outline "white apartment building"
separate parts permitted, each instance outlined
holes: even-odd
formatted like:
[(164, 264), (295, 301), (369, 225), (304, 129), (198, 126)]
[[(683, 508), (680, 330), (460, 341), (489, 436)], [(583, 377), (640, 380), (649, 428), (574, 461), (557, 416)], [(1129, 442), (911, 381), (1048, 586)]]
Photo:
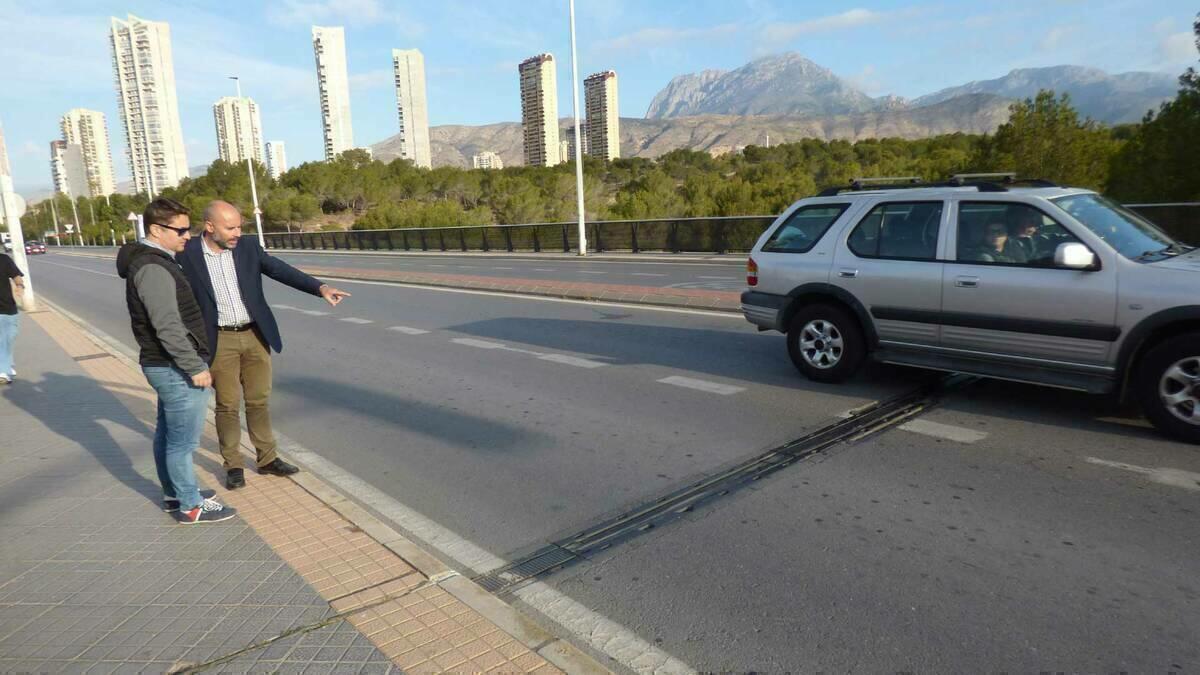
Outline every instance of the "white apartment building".
[(66, 194), (73, 198), (84, 197), (92, 197), (90, 190), (81, 146), (77, 144), (70, 144), (62, 140), (50, 141), (52, 175), (56, 192)]
[(325, 160), (331, 160), (341, 153), (354, 148), (344, 31), (344, 27), (328, 27), (312, 26), (312, 36), (319, 91), (324, 139)]
[(111, 153), (111, 147), (104, 114), (99, 111), (77, 108), (69, 111), (60, 119), (60, 126), (63, 140), (67, 143), (81, 146), (90, 194), (95, 197), (110, 195), (116, 191), (116, 185)]
[(472, 156), (473, 169), (503, 169), (503, 163), (500, 157), (497, 153), (490, 151), (484, 151)]
[(119, 110), (127, 143), (127, 155), (137, 192), (156, 192), (174, 186), (189, 175), (177, 101), (169, 25), (164, 22), (147, 21), (129, 14), (126, 20), (110, 18), (110, 39)]
[(432, 168), (429, 132), (424, 60), (422, 53), (416, 49), (405, 50), (393, 49), (392, 54), (399, 126), (400, 146), (400, 157), (411, 160), (417, 167)]
[(286, 156), (285, 145), (284, 141), (268, 141), (266, 144), (266, 158), (267, 170), (272, 178), (277, 180), (288, 168)]
[(525, 60), (519, 66), (523, 132), (523, 155), (526, 166), (552, 166), (560, 163), (561, 153), (559, 138), (558, 113), (556, 86), (556, 67), (553, 55), (546, 53)]
[(261, 118), (257, 104), (250, 97), (222, 97), (213, 106), (214, 118), (220, 159), (233, 163), (243, 163), (248, 157), (259, 163), (263, 163), (263, 147)]
[(612, 69), (591, 75), (585, 79), (586, 141), (584, 145), (587, 154), (607, 160), (612, 160), (620, 157), (619, 119), (617, 74)]

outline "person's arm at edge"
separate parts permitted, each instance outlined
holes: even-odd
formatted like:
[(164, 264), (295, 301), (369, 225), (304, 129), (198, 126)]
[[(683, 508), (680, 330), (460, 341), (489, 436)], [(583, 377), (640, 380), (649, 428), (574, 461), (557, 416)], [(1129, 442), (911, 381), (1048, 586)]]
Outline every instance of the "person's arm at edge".
[[(333, 288), (308, 274), (275, 257), (271, 256), (266, 250), (259, 248), (259, 254), (260, 266), (264, 274), (273, 279), (298, 290), (326, 299), (332, 305), (336, 306), (343, 297), (350, 297), (350, 294)], [(259, 246), (255, 240), (254, 245)]]

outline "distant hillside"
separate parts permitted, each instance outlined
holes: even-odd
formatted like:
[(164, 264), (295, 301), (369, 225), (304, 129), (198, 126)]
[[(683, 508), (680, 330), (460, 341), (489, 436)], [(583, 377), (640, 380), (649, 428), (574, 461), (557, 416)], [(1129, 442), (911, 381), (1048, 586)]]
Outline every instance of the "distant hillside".
[[(888, 110), (855, 114), (819, 116), (783, 115), (744, 116), (726, 115), (706, 115), (661, 119), (621, 118), (621, 156), (654, 158), (680, 147), (717, 153), (733, 151), (740, 146), (766, 144), (768, 133), (772, 144), (802, 140), (806, 138), (855, 141), (868, 138), (897, 137), (912, 139), (957, 132), (977, 134), (992, 131), (1007, 119), (1007, 100), (979, 93), (920, 108)], [(521, 123), (511, 122), (481, 126), (454, 125), (431, 127), (430, 134), (434, 166), (469, 167), (473, 154), (486, 150), (498, 152), (507, 167), (523, 165)], [(374, 156), (384, 162), (399, 156), (399, 138), (394, 136), (371, 146)], [(569, 122), (562, 120), (562, 129), (567, 129)]]
[(1110, 124), (1140, 121), (1148, 109), (1157, 109), (1162, 102), (1174, 98), (1178, 89), (1177, 77), (1168, 74), (1148, 72), (1130, 72), (1111, 75), (1099, 69), (1076, 66), (1056, 66), (1014, 70), (1002, 77), (990, 80), (976, 81), (942, 90), (913, 100), (912, 105), (916, 106), (933, 104), (966, 94), (985, 93), (1015, 99), (1034, 97), (1043, 88), (1070, 95), (1073, 106), (1084, 116)]

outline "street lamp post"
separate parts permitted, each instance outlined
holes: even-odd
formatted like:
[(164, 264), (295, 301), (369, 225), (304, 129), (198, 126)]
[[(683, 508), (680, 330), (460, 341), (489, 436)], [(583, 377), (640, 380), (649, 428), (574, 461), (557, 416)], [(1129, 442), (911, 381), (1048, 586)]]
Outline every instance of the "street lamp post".
[(586, 256), (587, 252), (585, 221), (584, 189), (583, 174), (583, 147), (581, 139), (580, 123), (579, 119), (578, 62), (576, 46), (575, 13), (574, 0), (569, 0), (572, 83), (575, 148), (575, 161), (577, 193), (579, 256)]
[[(251, 153), (247, 151), (246, 160), (247, 168), (249, 175), (256, 226), (260, 247), (266, 250), (266, 245), (262, 227), (261, 216), (257, 195), (256, 184), (251, 157)], [(239, 77), (235, 76), (228, 77), (236, 82), (238, 103), (240, 107), (242, 97)], [(253, 141), (253, 133), (250, 133), (251, 139)], [(247, 120), (248, 127), (251, 120)]]

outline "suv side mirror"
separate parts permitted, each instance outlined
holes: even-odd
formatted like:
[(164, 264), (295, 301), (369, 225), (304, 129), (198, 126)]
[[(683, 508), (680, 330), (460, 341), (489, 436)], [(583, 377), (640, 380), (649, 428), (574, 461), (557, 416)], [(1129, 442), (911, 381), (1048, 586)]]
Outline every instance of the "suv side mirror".
[(1085, 245), (1081, 243), (1074, 242), (1060, 244), (1056, 249), (1054, 258), (1056, 267), (1081, 270), (1093, 270), (1098, 268), (1097, 259), (1094, 253)]

